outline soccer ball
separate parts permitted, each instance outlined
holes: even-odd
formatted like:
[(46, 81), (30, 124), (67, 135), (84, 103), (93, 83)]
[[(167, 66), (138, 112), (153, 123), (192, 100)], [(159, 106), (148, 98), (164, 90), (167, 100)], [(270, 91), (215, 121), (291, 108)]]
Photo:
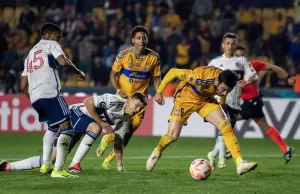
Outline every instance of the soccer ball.
[(203, 159), (197, 159), (193, 161), (190, 166), (190, 175), (196, 180), (205, 180), (210, 176), (212, 168), (210, 164), (207, 160)]

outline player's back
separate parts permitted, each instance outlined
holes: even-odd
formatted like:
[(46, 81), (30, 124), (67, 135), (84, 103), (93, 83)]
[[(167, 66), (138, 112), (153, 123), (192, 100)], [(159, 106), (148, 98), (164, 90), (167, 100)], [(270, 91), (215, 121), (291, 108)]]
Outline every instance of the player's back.
[(153, 76), (160, 76), (160, 60), (158, 54), (150, 49), (146, 48), (146, 55), (144, 59), (137, 59), (133, 51), (133, 47), (126, 49), (122, 50), (117, 56), (115, 61), (113, 65), (113, 70), (120, 73), (120, 79), (119, 81), (122, 92), (123, 91), (129, 96), (136, 92), (141, 92), (147, 95), (148, 93), (148, 88), (150, 81), (151, 73), (153, 73)]
[(206, 67), (198, 67), (193, 70), (187, 70), (190, 72), (188, 76), (188, 81), (181, 81), (178, 86), (174, 96), (177, 101), (183, 101), (188, 102), (186, 101), (194, 102), (198, 100), (203, 100), (204, 98), (214, 96), (215, 94), (214, 80), (217, 78), (222, 71), (221, 69), (214, 67), (210, 67), (204, 66)]
[[(96, 108), (96, 111), (99, 115), (102, 120), (110, 124), (110, 125), (114, 125), (122, 121), (123, 120), (128, 120), (130, 117), (124, 113), (125, 103), (126, 105), (127, 100), (121, 98), (115, 95), (109, 94), (105, 94), (101, 95), (92, 97), (94, 98), (94, 104)], [(90, 117), (92, 117), (91, 116), (88, 111), (84, 104), (85, 103), (80, 103), (76, 104), (73, 104), (68, 107), (71, 109), (75, 107), (75, 114), (76, 112), (76, 108), (77, 108), (84, 114)], [(81, 114), (79, 113), (77, 112), (77, 114)]]
[(28, 76), (29, 91), (31, 102), (35, 101), (42, 98), (52, 98), (58, 96), (60, 92), (61, 87), (59, 78), (57, 70), (57, 63), (56, 58), (63, 53), (61, 47), (58, 42), (49, 40), (42, 40), (36, 44), (30, 51), (24, 63), (24, 70), (22, 75)]

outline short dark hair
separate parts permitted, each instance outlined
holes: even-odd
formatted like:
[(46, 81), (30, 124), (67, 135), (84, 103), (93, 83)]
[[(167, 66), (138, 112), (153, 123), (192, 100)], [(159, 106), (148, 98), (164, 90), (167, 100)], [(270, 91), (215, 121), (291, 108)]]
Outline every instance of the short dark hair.
[(48, 33), (55, 32), (60, 32), (58, 33), (62, 32), (62, 31), (59, 26), (53, 23), (45, 23), (42, 27), (40, 31), (41, 36), (42, 36)]
[(141, 25), (138, 25), (134, 27), (131, 32), (132, 38), (134, 38), (137, 32), (144, 32), (147, 36), (148, 37), (149, 35), (149, 31), (146, 27)]
[(147, 98), (143, 93), (139, 92), (135, 92), (131, 97), (132, 99), (136, 99), (143, 103), (146, 107), (147, 104)]
[(241, 50), (246, 51), (246, 50), (243, 46), (239, 46), (235, 49), (237, 50)]
[(220, 73), (218, 78), (219, 82), (219, 84), (222, 83), (226, 84), (230, 89), (234, 88), (237, 83), (238, 79), (237, 74), (234, 72), (230, 70), (224, 70), (224, 71)]
[(230, 32), (226, 32), (228, 33), (225, 33), (223, 37), (223, 42), (225, 38), (227, 38), (238, 39), (238, 35), (234, 33)]

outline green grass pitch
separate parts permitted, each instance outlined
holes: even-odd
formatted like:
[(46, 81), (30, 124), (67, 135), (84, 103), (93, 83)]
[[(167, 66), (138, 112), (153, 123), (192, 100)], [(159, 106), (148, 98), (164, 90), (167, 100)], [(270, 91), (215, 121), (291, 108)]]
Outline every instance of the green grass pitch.
[[(215, 140), (202, 138), (190, 138), (182, 137), (175, 143), (168, 148), (154, 170), (151, 173), (146, 171), (145, 166), (147, 158), (157, 144), (160, 137), (137, 137), (133, 137), (125, 151), (124, 156), (124, 160), (126, 172), (117, 172), (115, 161), (111, 171), (106, 171), (101, 168), (102, 158), (97, 158), (95, 154), (96, 147), (99, 140), (94, 144), (81, 165), (84, 171), (79, 178), (73, 179), (53, 179), (48, 176), (40, 175), (38, 169), (27, 171), (21, 171), (4, 173), (0, 173), (0, 194), (21, 194), (25, 193), (32, 194), (52, 193), (73, 194), (85, 194), (98, 193), (119, 194), (132, 193), (136, 194), (145, 193), (162, 193), (166, 194), (175, 193), (194, 193), (213, 194), (222, 193), (226, 194), (233, 193), (240, 194), (245, 193), (249, 193), (266, 194), (264, 193), (277, 194), (300, 193), (300, 157), (295, 155), (290, 165), (284, 165), (284, 160), (278, 147), (269, 139), (252, 140), (248, 139), (240, 139), (241, 150), (245, 159), (258, 162), (258, 167), (255, 171), (240, 177), (237, 176), (235, 166), (232, 160), (227, 161), (227, 165), (225, 169), (213, 171), (208, 180), (204, 181), (196, 181), (191, 178), (189, 174), (189, 167), (191, 162), (197, 158), (205, 158), (208, 151), (213, 147)], [(42, 154), (42, 134), (16, 134), (0, 133), (0, 159), (21, 159)], [(300, 141), (288, 140), (287, 142), (295, 147), (296, 149), (300, 147)], [(69, 156), (65, 168), (69, 164), (75, 152), (76, 147)], [(105, 154), (109, 153), (111, 146)]]

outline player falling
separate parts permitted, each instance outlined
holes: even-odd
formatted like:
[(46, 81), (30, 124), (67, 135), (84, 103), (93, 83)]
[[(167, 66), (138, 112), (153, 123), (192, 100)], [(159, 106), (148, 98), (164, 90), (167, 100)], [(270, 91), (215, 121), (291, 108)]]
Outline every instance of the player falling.
[[(238, 141), (234, 134), (230, 123), (222, 108), (225, 104), (226, 95), (234, 88), (237, 82), (237, 77), (235, 73), (229, 70), (223, 71), (215, 67), (199, 67), (193, 70), (179, 69), (171, 69), (164, 78), (160, 85), (154, 98), (158, 104), (163, 105), (164, 101), (162, 94), (167, 84), (176, 78), (180, 79), (181, 81), (174, 96), (174, 106), (169, 119), (168, 133), (162, 136), (158, 145), (154, 150), (148, 159), (146, 165), (147, 170), (150, 171), (154, 169), (163, 152), (169, 145), (177, 140), (180, 134), (183, 124), (185, 124), (192, 113), (196, 112), (219, 129), (219, 131), (223, 134), (226, 146), (229, 148), (237, 167), (237, 172), (239, 176), (251, 170), (253, 170), (257, 167), (257, 163), (243, 160)], [(214, 97), (214, 95), (221, 96), (221, 106)]]
[[(82, 103), (70, 105), (71, 119), (72, 124), (74, 127), (74, 133), (71, 140), (69, 151), (69, 153), (84, 134), (84, 136), (75, 154), (71, 164), (68, 168), (69, 171), (78, 173), (83, 171), (81, 167), (81, 162), (93, 143), (98, 137), (103, 129), (115, 134), (115, 140), (114, 149), (116, 153), (118, 171), (124, 171), (123, 158), (123, 140), (131, 118), (146, 106), (147, 102), (147, 97), (141, 93), (136, 92), (127, 100), (120, 98), (115, 95), (107, 94), (86, 98)], [(42, 156), (35, 156), (23, 160), (9, 163), (3, 160), (0, 164), (0, 170), (5, 172), (15, 170), (26, 170), (40, 167)], [(54, 164), (56, 148), (53, 152), (51, 160)], [(114, 129), (112, 129), (111, 125), (115, 125)], [(56, 147), (56, 142), (55, 140), (54, 147)]]
[[(234, 87), (232, 91), (227, 95), (226, 102), (226, 109), (225, 109), (228, 113), (230, 118), (231, 126), (234, 127), (236, 122), (236, 118), (240, 108), (240, 99), (242, 91), (242, 87), (249, 84), (258, 81), (258, 76), (256, 72), (252, 66), (245, 57), (233, 55), (237, 47), (238, 41), (238, 36), (233, 33), (227, 33), (223, 36), (222, 47), (225, 53), (221, 56), (217, 57), (210, 62), (207, 66), (214, 66), (219, 68), (223, 70), (229, 69), (237, 73), (239, 81), (236, 87)], [(215, 147), (221, 150), (225, 149), (224, 138), (222, 134), (219, 131)], [(212, 151), (214, 152), (208, 154), (208, 159), (209, 157), (213, 170), (214, 168), (215, 162), (210, 158), (214, 158), (216, 152)], [(219, 168), (225, 168), (225, 157), (219, 157)], [(224, 150), (223, 153), (219, 155), (222, 156), (226, 154)]]
[[(151, 50), (146, 47), (148, 42), (149, 31), (146, 27), (138, 25), (133, 28), (131, 33), (132, 37), (132, 42), (134, 47), (129, 48), (122, 51), (118, 54), (113, 65), (112, 70), (110, 76), (110, 80), (113, 86), (117, 91), (117, 95), (125, 99), (131, 96), (135, 92), (140, 92), (148, 96), (148, 88), (150, 81), (150, 77), (153, 76), (154, 86), (156, 90), (161, 82), (160, 59), (158, 54)], [(134, 116), (131, 123), (130, 123), (128, 132), (126, 132), (123, 144), (125, 148), (134, 132), (140, 125), (143, 119), (146, 108), (146, 106), (143, 110)], [(113, 141), (113, 137), (107, 135), (102, 138), (102, 140), (97, 149), (97, 155), (98, 157), (102, 156), (109, 142)], [(110, 169), (110, 162), (114, 159), (115, 155), (113, 150), (110, 155), (105, 159), (102, 165), (103, 169)]]
[[(278, 146), (281, 150), (283, 154), (285, 160), (285, 164), (290, 164), (295, 149), (293, 147), (289, 147), (282, 138), (280, 134), (276, 128), (272, 126), (270, 126), (266, 120), (265, 116), (263, 112), (263, 101), (257, 84), (253, 83), (242, 88), (242, 93), (241, 97), (243, 101), (241, 108), (240, 117), (243, 119), (253, 119), (257, 124)], [(287, 81), (290, 86), (293, 86), (295, 83), (295, 77), (289, 75), (286, 71), (279, 67), (275, 65), (258, 61), (250, 61), (250, 62), (256, 71), (271, 71), (276, 73), (278, 77)], [(246, 56), (246, 51), (244, 47), (238, 46), (235, 53), (237, 55)]]
[[(30, 51), (26, 59), (25, 58), (24, 69), (21, 79), (21, 89), (30, 100), (34, 109), (38, 112), (40, 123), (47, 123), (49, 127), (44, 136), (43, 141), (43, 164), (40, 169), (41, 174), (46, 174), (52, 171), (51, 177), (65, 178), (75, 176), (62, 169), (64, 164), (68, 151), (73, 130), (70, 120), (70, 112), (67, 104), (61, 94), (61, 88), (60, 81), (57, 70), (58, 64), (69, 69), (69, 70), (78, 75), (78, 80), (83, 80), (85, 77), (84, 73), (77, 69), (75, 66), (65, 55), (60, 44), (62, 33), (61, 29), (57, 25), (50, 23), (45, 23), (41, 29), (41, 39)], [(61, 134), (58, 140), (56, 162), (53, 170), (50, 161), (52, 151), (52, 147), (56, 134), (59, 129), (61, 130)]]

